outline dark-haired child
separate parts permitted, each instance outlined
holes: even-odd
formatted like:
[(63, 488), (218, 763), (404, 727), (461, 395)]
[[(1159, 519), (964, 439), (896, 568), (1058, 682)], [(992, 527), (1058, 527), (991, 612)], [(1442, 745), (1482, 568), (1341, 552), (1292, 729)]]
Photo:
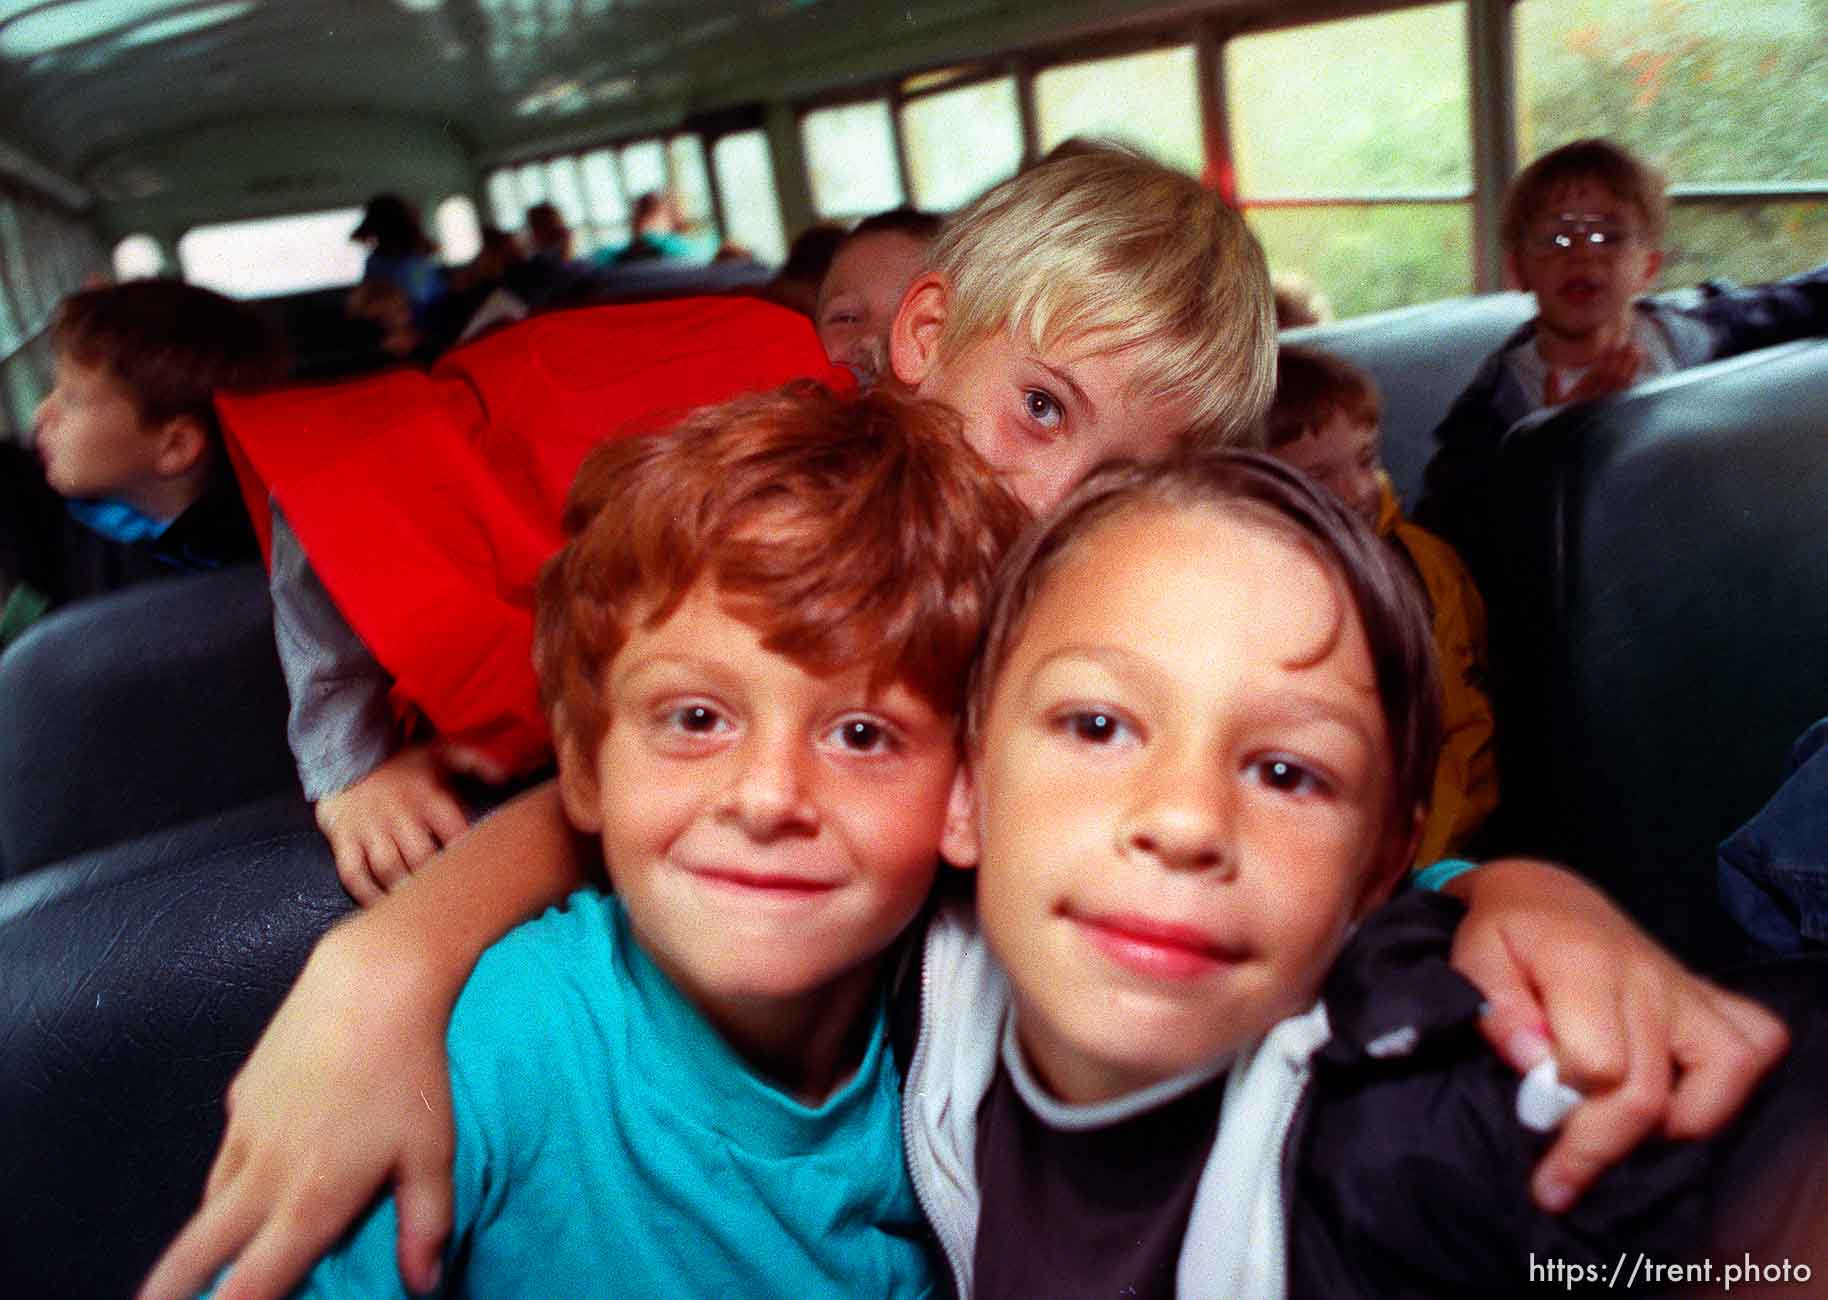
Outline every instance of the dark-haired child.
[(1279, 349), (1276, 393), (1266, 420), (1268, 449), (1276, 458), (1303, 471), (1328, 490), (1401, 555), (1426, 589), (1443, 696), (1443, 743), (1416, 861), (1422, 867), (1448, 856), (1465, 856), (1470, 841), (1499, 802), (1492, 711), (1489, 695), (1485, 607), (1477, 589), (1451, 546), (1406, 519), (1381, 463), (1381, 400), (1374, 381), (1359, 366), (1317, 350), (1286, 344)]
[[(1266, 457), (1213, 452), (1157, 467), (1121, 467), (1096, 475), (1015, 548), (1001, 573), (968, 708), (969, 823), (944, 841), (948, 861), (977, 865), (977, 909), (946, 908), (928, 929), (919, 1002), (926, 1013), (905, 1094), (910, 1170), (963, 1297), (1009, 1300), (1038, 1296), (1365, 1297), (1526, 1294), (1542, 1282), (1606, 1281), (1622, 1255), (1685, 1268), (1782, 1257), (1772, 1242), (1808, 1241), (1824, 1208), (1819, 1083), (1828, 1037), (1806, 1011), (1794, 1059), (1722, 1140), (1645, 1145), (1564, 1216), (1531, 1205), (1525, 1178), (1572, 1099), (1546, 1068), (1519, 1082), (1479, 1044), (1480, 994), (1446, 962), (1459, 904), (1423, 891), (1377, 910), (1412, 859), (1435, 769), (1439, 716), (1428, 615), (1396, 556), (1332, 496)], [(1820, 968), (1769, 981), (1799, 1009), (1819, 1002)], [(1782, 1163), (1782, 1186), (1761, 1182)]]
[(226, 458), (213, 401), (216, 392), (261, 387), (283, 377), (283, 351), (275, 335), (255, 312), (213, 292), (176, 281), (144, 280), (72, 293), (58, 306), (50, 329), (55, 358), (54, 388), (37, 409), (34, 440), (49, 485), (66, 500), (71, 514), (102, 536), (143, 547), (160, 561), (178, 570), (200, 570), (259, 559), (255, 538)]
[(1453, 543), (1489, 598), (1495, 592), (1494, 492), (1499, 444), (1512, 425), (1534, 411), (1618, 392), (1638, 382), (1823, 330), (1828, 323), (1828, 265), (1770, 285), (1708, 293), (1692, 308), (1643, 298), (1661, 269), (1667, 208), (1664, 179), (1656, 169), (1607, 139), (1583, 139), (1546, 153), (1519, 174), (1506, 191), (1500, 229), (1507, 280), (1535, 296), (1537, 314), (1490, 356), (1434, 432), (1439, 449), (1427, 467), (1417, 520)]
[(820, 283), (813, 318), (822, 344), (831, 361), (848, 366), (864, 386), (872, 385), (887, 368), (889, 332), (906, 289), (925, 267), (928, 253), (943, 227), (939, 217), (904, 207), (867, 217), (842, 239)]

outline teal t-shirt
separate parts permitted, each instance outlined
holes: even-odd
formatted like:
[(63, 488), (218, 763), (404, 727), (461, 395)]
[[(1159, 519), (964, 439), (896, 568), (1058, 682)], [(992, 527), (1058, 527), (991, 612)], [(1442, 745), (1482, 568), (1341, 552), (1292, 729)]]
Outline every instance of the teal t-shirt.
[[(881, 1012), (857, 1076), (816, 1109), (799, 1103), (753, 1073), (635, 945), (622, 904), (610, 896), (584, 892), (502, 939), (484, 955), (457, 1004), (449, 1035), (456, 1126), (455, 1225), (443, 1266), (446, 1293), (481, 1296), (780, 1297), (926, 1297), (934, 1287), (926, 1234), (901, 1151), (899, 1083)], [(392, 1198), (385, 1200), (317, 1267), (298, 1294), (313, 1296), (399, 1296)]]

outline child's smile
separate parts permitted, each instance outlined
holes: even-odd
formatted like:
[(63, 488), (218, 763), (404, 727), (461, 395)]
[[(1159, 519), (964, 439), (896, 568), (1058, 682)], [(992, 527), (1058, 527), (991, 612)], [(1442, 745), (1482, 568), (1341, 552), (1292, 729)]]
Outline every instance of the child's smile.
[(1099, 524), (1072, 545), (1036, 595), (995, 684), (974, 757), (981, 924), (1016, 989), (1018, 1036), (1039, 1076), (1066, 1101), (1093, 1101), (1120, 1095), (1226, 1056), (1312, 1001), (1350, 922), (1380, 891), (1392, 792), (1390, 747), (1362, 627), (1346, 594), (1305, 548), (1247, 513), (1148, 505)]
[(605, 693), (609, 724), (595, 761), (567, 762), (560, 775), (568, 811), (579, 828), (602, 833), (610, 874), (645, 952), (720, 1029), (740, 1041), (742, 1020), (758, 1005), (818, 1007), (868, 996), (881, 954), (921, 909), (936, 866), (938, 844), (958, 770), (954, 725), (901, 684), (873, 684), (869, 667), (818, 674), (761, 645), (761, 635), (702, 582), (658, 627), (635, 623), (608, 670)]

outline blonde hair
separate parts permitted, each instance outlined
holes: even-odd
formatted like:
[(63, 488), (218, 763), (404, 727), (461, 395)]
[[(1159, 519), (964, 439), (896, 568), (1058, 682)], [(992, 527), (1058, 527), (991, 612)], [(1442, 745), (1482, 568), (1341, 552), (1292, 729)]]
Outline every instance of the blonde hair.
[(1126, 353), (1131, 359), (1130, 395), (1184, 406), (1193, 443), (1228, 446), (1248, 439), (1272, 394), (1276, 340), (1273, 300), (1263, 253), (1238, 212), (1193, 179), (1129, 150), (1100, 143), (1051, 158), (991, 190), (949, 222), (930, 253), (929, 268), (946, 276), (952, 293), (940, 350), (947, 355), (999, 329), (1039, 351), (1093, 331), (1109, 338), (1104, 351)]

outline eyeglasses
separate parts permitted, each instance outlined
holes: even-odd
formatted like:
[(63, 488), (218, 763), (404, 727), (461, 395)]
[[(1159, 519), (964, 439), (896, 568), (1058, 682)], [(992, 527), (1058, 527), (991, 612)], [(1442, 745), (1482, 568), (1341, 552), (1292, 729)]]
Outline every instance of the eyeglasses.
[(1584, 249), (1603, 256), (1617, 256), (1636, 237), (1629, 228), (1606, 221), (1597, 214), (1580, 214), (1566, 213), (1530, 233), (1526, 240), (1527, 249), (1540, 256), (1568, 255), (1578, 249)]

